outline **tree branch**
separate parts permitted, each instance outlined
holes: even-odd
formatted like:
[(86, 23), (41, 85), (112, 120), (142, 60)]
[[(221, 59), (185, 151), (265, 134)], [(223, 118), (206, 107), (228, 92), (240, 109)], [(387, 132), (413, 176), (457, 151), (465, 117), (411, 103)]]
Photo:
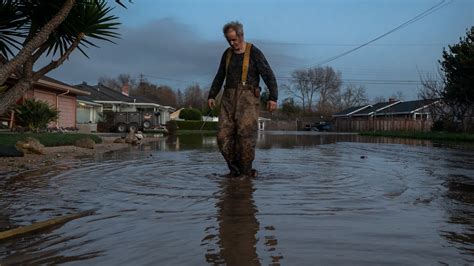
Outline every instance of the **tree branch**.
[(0, 55), (0, 64), (3, 65), (7, 63), (8, 61), (1, 53)]
[(44, 52), (48, 49), (48, 46), (45, 42), (41, 47), (40, 46), (32, 56), (32, 61), (35, 63)]
[(43, 67), (39, 70), (33, 75), (33, 81), (37, 81), (39, 79), (47, 73), (56, 68), (60, 66), (70, 55), (78, 46), (80, 42), (83, 38), (85, 33), (81, 33), (66, 51), (58, 60), (52, 61), (47, 65)]
[(44, 26), (20, 51), (14, 58), (5, 64), (0, 67), (0, 84), (3, 84), (7, 79), (17, 68), (19, 66), (23, 64), (30, 58), (32, 53), (37, 49), (48, 39), (50, 35), (67, 17), (69, 13), (75, 4), (75, 0), (65, 0), (65, 2), (57, 14), (47, 23)]

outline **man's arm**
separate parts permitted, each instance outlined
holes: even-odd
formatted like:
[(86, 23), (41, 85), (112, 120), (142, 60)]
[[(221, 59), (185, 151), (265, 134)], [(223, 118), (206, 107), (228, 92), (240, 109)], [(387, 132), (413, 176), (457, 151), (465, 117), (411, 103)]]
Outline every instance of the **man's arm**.
[(215, 99), (219, 92), (222, 86), (226, 76), (226, 65), (225, 67), (226, 61), (225, 63), (226, 57), (226, 50), (222, 56), (219, 67), (212, 84), (209, 92), (208, 99)]
[(256, 65), (258, 71), (269, 90), (270, 95), (269, 96), (269, 100), (275, 102), (277, 102), (278, 98), (278, 89), (276, 79), (274, 74), (268, 62), (263, 54), (259, 49), (255, 47), (255, 59), (257, 64)]

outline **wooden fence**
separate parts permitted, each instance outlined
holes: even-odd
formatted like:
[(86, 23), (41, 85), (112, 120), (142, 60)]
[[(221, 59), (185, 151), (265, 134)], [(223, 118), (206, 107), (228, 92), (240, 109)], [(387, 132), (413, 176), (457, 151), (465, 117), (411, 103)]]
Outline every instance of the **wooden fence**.
[(430, 131), (432, 124), (432, 120), (414, 120), (411, 118), (395, 119), (397, 118), (377, 118), (368, 120), (356, 119), (352, 119), (336, 119), (334, 129), (335, 131), (346, 132), (373, 131)]

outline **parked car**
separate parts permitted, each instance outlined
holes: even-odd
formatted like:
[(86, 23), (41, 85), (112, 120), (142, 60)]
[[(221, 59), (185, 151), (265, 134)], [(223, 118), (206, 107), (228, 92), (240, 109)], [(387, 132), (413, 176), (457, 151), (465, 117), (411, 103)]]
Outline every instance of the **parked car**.
[(327, 122), (320, 122), (316, 127), (318, 131), (330, 131), (332, 127), (331, 123)]
[(307, 131), (330, 131), (332, 127), (331, 124), (332, 123), (326, 122), (319, 122), (321, 123), (306, 124), (304, 130)]

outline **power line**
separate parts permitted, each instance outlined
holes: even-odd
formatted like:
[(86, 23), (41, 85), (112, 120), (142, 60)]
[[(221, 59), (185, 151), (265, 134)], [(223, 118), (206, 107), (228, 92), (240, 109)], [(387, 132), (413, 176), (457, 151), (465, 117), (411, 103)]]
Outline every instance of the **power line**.
[(446, 0), (443, 0), (419, 14), (409, 20), (390, 30), (354, 48), (337, 55), (321, 61), (314, 65), (310, 66), (311, 67), (323, 65), (333, 61), (351, 53), (364, 47), (384, 37), (405, 27), (415, 22), (420, 20), (425, 17), (438, 10), (451, 3), (452, 0), (446, 3)]
[[(344, 83), (355, 83), (359, 84), (376, 85), (402, 85), (406, 86), (407, 85), (412, 86), (417, 85), (421, 85), (423, 84), (419, 81), (415, 80), (399, 80), (379, 79), (342, 79), (340, 80)], [(275, 79), (285, 81), (290, 81), (294, 79), (291, 77), (280, 77)]]
[(177, 82), (193, 84), (197, 84), (199, 82), (195, 81), (183, 80), (176, 79), (165, 77), (156, 76), (154, 75), (142, 74), (143, 76), (148, 77), (155, 79), (161, 80), (165, 80)]
[[(270, 42), (264, 41), (266, 42), (255, 42), (261, 45), (266, 45), (287, 46), (339, 46), (343, 47), (360, 46), (364, 44), (356, 43), (308, 43), (286, 42)], [(444, 46), (449, 44), (447, 43), (388, 43), (384, 44), (370, 44), (370, 46)]]

